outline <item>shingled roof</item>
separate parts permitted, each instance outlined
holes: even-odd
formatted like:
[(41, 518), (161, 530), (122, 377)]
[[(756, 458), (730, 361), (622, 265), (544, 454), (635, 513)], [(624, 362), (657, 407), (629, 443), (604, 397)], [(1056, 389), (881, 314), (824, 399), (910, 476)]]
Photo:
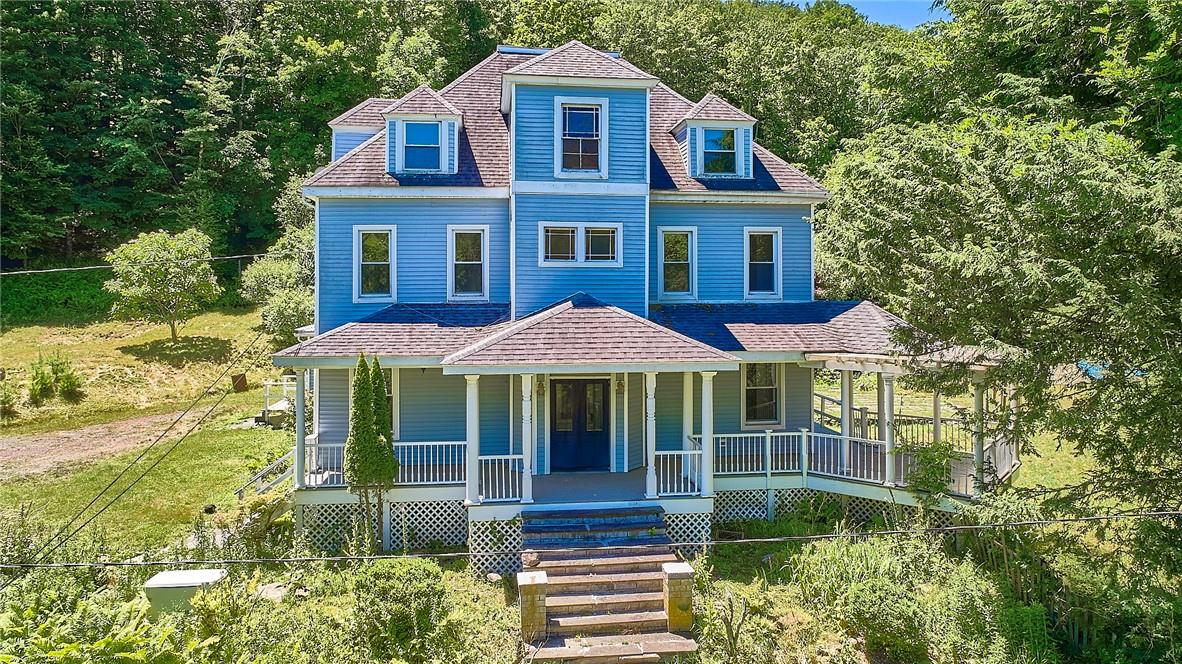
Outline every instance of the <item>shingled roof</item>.
[(328, 122), (329, 127), (344, 126), (360, 126), (380, 128), (385, 126), (385, 121), (382, 115), (383, 110), (391, 104), (397, 101), (396, 99), (380, 98), (370, 98), (348, 110)]
[(756, 122), (755, 118), (739, 109), (720, 97), (712, 93), (708, 93), (683, 116), (682, 120), (718, 120), (748, 122)]
[(657, 80), (653, 76), (618, 57), (613, 57), (590, 47), (577, 40), (573, 40), (557, 48), (553, 49), (507, 71), (506, 74), (513, 74), (547, 76), (562, 76), (643, 80)]
[(520, 320), (445, 357), (441, 364), (466, 366), (573, 365), (615, 365), (645, 363), (727, 363), (739, 361), (729, 354), (661, 326), (651, 321), (579, 292), (550, 307)]
[(382, 114), (400, 113), (423, 114), (461, 115), (461, 111), (454, 106), (429, 86), (421, 85), (382, 110)]

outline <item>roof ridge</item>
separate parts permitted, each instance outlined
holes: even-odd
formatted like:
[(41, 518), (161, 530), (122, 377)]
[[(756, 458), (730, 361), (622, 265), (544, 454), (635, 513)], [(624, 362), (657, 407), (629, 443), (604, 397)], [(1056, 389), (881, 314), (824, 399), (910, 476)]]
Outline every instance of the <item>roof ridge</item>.
[(387, 130), (383, 128), (373, 135), (344, 154), (339, 158), (330, 162), (328, 165), (303, 182), (300, 187), (313, 185), (323, 176), (335, 170), (348, 159), (352, 158), (363, 149), (380, 138), (384, 138)]
[(581, 47), (606, 61), (620, 66), (647, 79), (656, 79), (658, 78), (631, 63), (622, 57), (614, 58), (576, 39), (572, 39), (566, 43), (517, 65), (504, 72), (508, 74), (520, 73), (519, 70), (541, 63), (555, 55), (577, 47)]
[(699, 115), (712, 103), (717, 102), (752, 122), (756, 122), (755, 118), (732, 103), (725, 98), (713, 92), (708, 92), (683, 116), (682, 120), (686, 120), (697, 119)]
[(430, 86), (426, 84), (421, 84), (401, 97), (396, 101), (385, 108), (380, 112), (383, 114), (394, 112), (398, 107), (412, 100), (417, 96), (425, 93), (433, 100), (437, 101), (442, 105), (450, 112), (457, 115), (463, 115), (459, 110)]
[(517, 321), (509, 326), (452, 353), (442, 359), (440, 364), (452, 364), (468, 356), (486, 348), (518, 332), (531, 327), (573, 307), (572, 302), (567, 298), (545, 309)]
[(666, 333), (691, 344), (714, 353), (729, 360), (738, 360), (738, 358), (732, 355), (710, 345), (687, 336), (644, 317), (638, 315), (614, 305), (605, 305), (610, 309), (627, 317), (642, 323), (649, 327), (661, 332)]

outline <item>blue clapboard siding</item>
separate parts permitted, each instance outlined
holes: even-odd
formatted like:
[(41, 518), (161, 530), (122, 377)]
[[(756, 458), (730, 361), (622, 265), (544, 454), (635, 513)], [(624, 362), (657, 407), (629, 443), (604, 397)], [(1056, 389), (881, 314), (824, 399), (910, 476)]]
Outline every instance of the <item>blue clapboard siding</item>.
[(659, 301), (657, 273), (660, 268), (659, 228), (663, 226), (688, 226), (697, 228), (697, 295), (700, 302), (738, 302), (744, 299), (744, 227), (778, 227), (782, 228), (783, 296), (784, 301), (807, 301), (812, 299), (811, 268), (811, 225), (806, 219), (810, 214), (809, 206), (799, 205), (689, 204), (656, 204), (651, 205), (650, 224), (652, 245), (650, 283), (652, 301)]
[(752, 131), (749, 127), (740, 129), (741, 139), (740, 145), (745, 157), (745, 167), (743, 177), (749, 178), (752, 177), (753, 162), (752, 141)]
[(386, 120), (386, 139), (387, 161), (387, 172), (392, 173), (397, 172), (397, 158), (398, 154), (397, 143), (397, 122), (394, 120)]
[(317, 383), (319, 387), (316, 394), (317, 404), (315, 428), (319, 435), (319, 442), (329, 444), (344, 442), (348, 434), (349, 400), (349, 371), (345, 369), (320, 369)]
[[(466, 381), (462, 375), (444, 375), (441, 369), (400, 369), (400, 442), (443, 441), (462, 441), (466, 439)], [(479, 380), (480, 416), (480, 455), (509, 454), (509, 380), (507, 376), (484, 376)]]
[[(640, 196), (530, 195), (520, 194), (515, 197), (516, 213), (517, 263), (515, 309), (518, 316), (523, 316), (579, 291), (583, 291), (606, 302), (644, 316), (644, 279), (645, 247), (644, 232), (645, 198)], [(606, 222), (623, 224), (622, 263), (620, 267), (583, 266), (539, 267), (539, 223), (543, 222)]]
[(509, 258), (508, 204), (505, 200), (391, 199), (321, 199), (319, 213), (318, 333), (361, 318), (389, 305), (376, 303), (353, 304), (353, 229), (355, 225), (392, 224), (397, 226), (397, 301), (422, 303), (446, 301), (446, 227), (450, 224), (485, 224), (489, 226), (490, 286), (490, 302), (509, 302)]
[(555, 123), (562, 120), (555, 117), (555, 96), (608, 98), (608, 182), (645, 182), (648, 157), (647, 134), (647, 91), (643, 89), (620, 89), (572, 87), (532, 86), (517, 85), (515, 113), (515, 179), (537, 181), (554, 179), (554, 153)]
[(333, 130), (333, 151), (332, 160), (335, 161), (377, 133), (376, 130), (368, 132), (350, 131), (343, 131)]

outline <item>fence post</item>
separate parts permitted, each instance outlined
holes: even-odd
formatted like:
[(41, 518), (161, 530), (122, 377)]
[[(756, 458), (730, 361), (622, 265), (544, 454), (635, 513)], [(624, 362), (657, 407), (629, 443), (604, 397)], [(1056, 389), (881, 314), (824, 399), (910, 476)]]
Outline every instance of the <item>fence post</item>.
[(775, 497), (774, 492), (771, 487), (772, 467), (772, 430), (766, 429), (764, 433), (764, 450), (765, 484), (766, 508), (767, 520), (770, 521), (774, 520), (775, 514)]

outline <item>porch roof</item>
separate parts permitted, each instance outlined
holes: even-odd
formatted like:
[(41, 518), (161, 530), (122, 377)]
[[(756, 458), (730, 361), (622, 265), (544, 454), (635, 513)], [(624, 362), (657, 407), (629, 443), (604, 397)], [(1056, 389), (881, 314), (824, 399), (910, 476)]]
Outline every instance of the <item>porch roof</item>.
[(739, 361), (737, 357), (583, 293), (579, 293), (524, 318), (448, 355), (441, 363), (445, 373), (517, 373), (528, 367), (549, 371), (724, 371), (737, 370)]

